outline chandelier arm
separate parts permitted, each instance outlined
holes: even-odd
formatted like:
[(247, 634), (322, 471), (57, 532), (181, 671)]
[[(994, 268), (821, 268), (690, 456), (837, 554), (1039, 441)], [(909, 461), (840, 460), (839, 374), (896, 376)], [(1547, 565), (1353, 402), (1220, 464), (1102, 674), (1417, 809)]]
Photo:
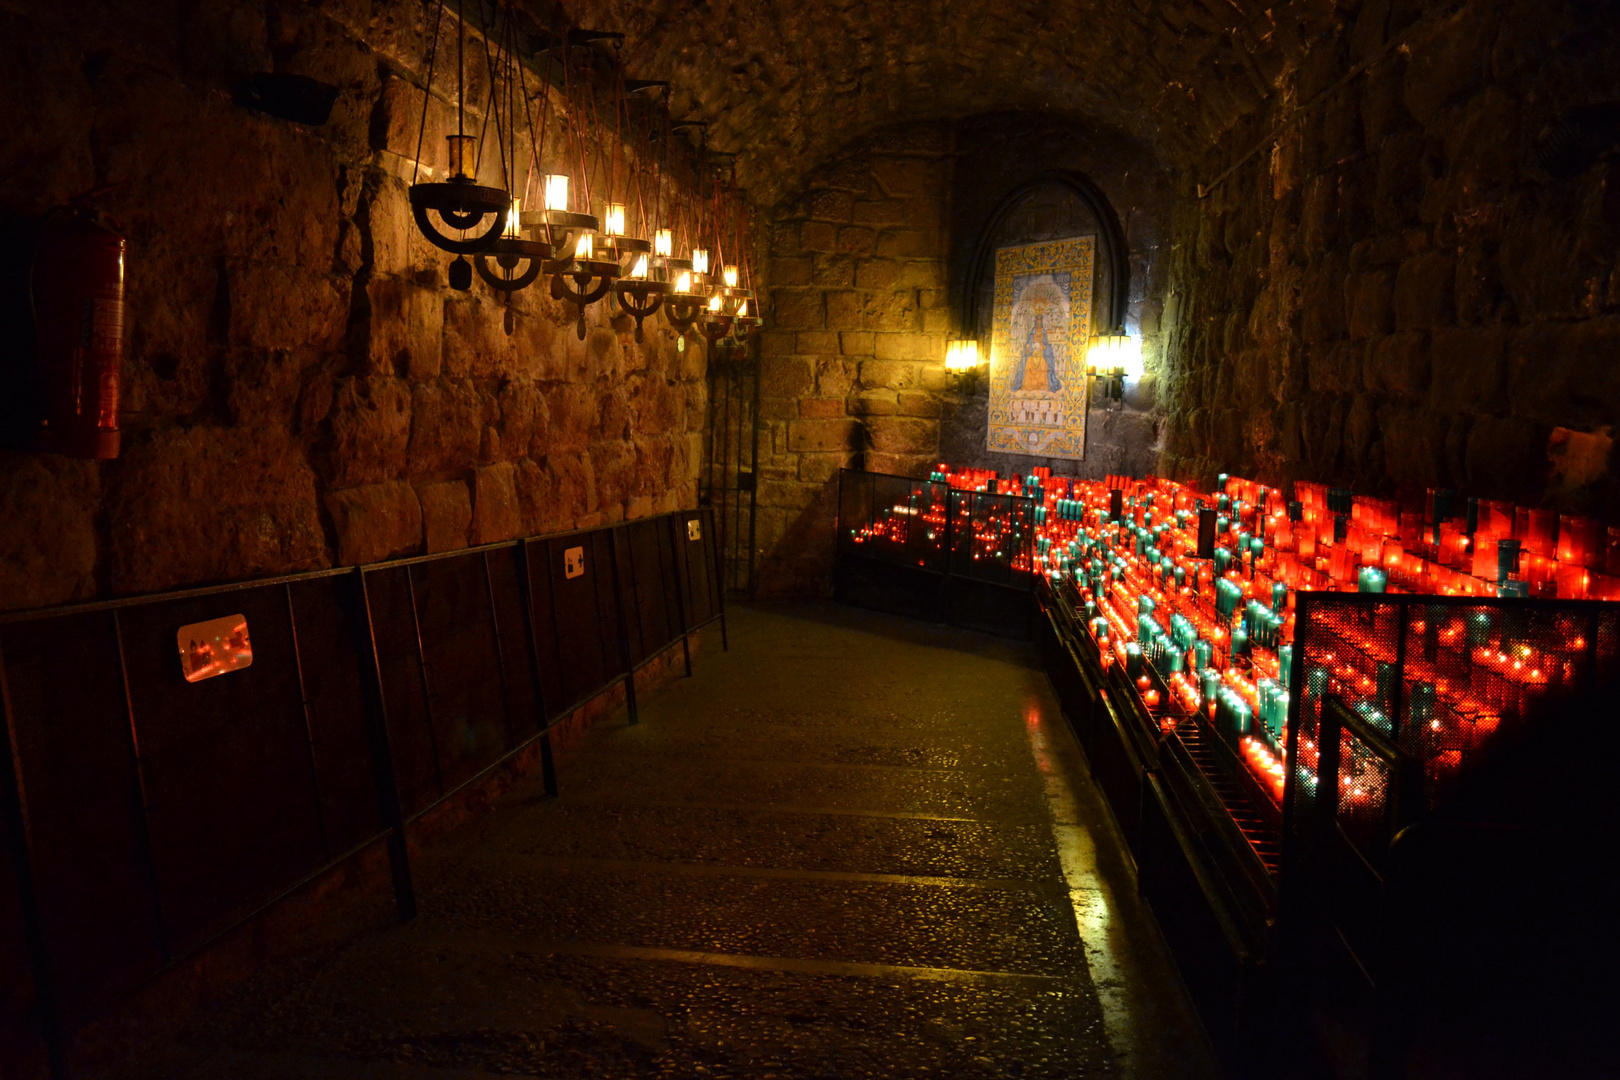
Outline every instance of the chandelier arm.
[(489, 268), (489, 252), (479, 252), (473, 262), (479, 275), (490, 287), (502, 292), (514, 292), (525, 288), (534, 282), (541, 272), (543, 260), (532, 256), (526, 258), (527, 266), (523, 273), (515, 277), (507, 278), (497, 274)]
[(431, 98), (432, 77), (436, 61), (436, 51), (446, 0), (440, 0), (437, 11), (428, 56), (426, 79), (424, 86), (424, 100), (415, 155), (413, 159), (412, 185), (416, 184), (421, 164), (421, 153), (425, 135), (426, 116)]

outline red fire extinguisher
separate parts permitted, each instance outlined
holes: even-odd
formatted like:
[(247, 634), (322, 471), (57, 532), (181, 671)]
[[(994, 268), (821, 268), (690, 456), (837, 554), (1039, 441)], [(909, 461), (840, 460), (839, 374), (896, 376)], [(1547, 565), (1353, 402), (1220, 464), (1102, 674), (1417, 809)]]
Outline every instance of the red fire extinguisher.
[(37, 438), (38, 449), (78, 458), (115, 459), (120, 451), (119, 408), (124, 335), (124, 237), (77, 210), (51, 217), (44, 224), (35, 249), (31, 279), (39, 368), (45, 401)]

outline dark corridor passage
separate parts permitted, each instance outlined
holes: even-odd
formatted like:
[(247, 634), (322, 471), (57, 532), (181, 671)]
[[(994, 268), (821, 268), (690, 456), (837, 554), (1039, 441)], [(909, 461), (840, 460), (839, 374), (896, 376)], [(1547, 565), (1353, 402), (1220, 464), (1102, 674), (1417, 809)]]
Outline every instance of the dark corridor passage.
[(476, 1077), (1200, 1077), (1214, 1075), (1204, 1040), (1133, 889), (1118, 844), (1030, 646), (825, 605), (734, 611), (730, 652), (700, 655), (695, 676), (643, 701), (639, 726), (608, 718), (558, 761), (560, 798), (545, 800), (538, 779), (517, 785), (489, 812), (419, 858), (420, 916), (321, 957), (282, 965), (261, 975), (180, 1033), (126, 1062), (124, 1077), (469, 1080)]

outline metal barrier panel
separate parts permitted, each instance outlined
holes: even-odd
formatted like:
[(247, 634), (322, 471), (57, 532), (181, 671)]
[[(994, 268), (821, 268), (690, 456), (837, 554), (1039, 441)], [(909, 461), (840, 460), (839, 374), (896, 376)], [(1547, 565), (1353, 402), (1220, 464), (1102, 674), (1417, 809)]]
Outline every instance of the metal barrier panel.
[(679, 512), (670, 518), (674, 534), (674, 546), (685, 615), (684, 628), (689, 631), (703, 625), (718, 615), (713, 589), (712, 563), (708, 554), (705, 519), (701, 511)]
[(348, 574), (291, 582), (286, 586), (293, 617), (308, 725), (328, 858), (336, 857), (377, 836), (382, 827), (368, 735), (358, 644), (362, 635), (355, 607), (354, 582)]
[(618, 562), (620, 591), (632, 663), (638, 665), (661, 652), (681, 636), (675, 562), (666, 521), (642, 519), (622, 526), (615, 531), (621, 539)]
[[(15, 857), (0, 868), (0, 1067), (44, 1042), (58, 1072), (64, 1036), (163, 969), (364, 845), (386, 837), (402, 917), (416, 910), (402, 823), (503, 759), (555, 720), (627, 676), (633, 629), (638, 656), (649, 657), (723, 612), (712, 509), (621, 526), (400, 562), (0, 618), (0, 705), (11, 745), (12, 779), (3, 784), (1, 824)], [(548, 792), (555, 790), (549, 753), (541, 753)], [(196, 630), (189, 644), (176, 638), (180, 628), (214, 623)], [(237, 616), (245, 621), (252, 661), (240, 640)]]
[[(546, 699), (553, 719), (560, 718), (625, 674), (615, 593), (613, 535), (609, 529), (549, 538), (543, 542), (544, 563), (552, 604), (551, 641), (556, 654), (561, 693), (556, 706)], [(537, 574), (540, 567), (531, 561), (531, 574)]]
[(500, 650), (499, 660), (505, 676), (502, 688), (505, 696), (509, 733), (509, 745), (516, 746), (546, 727), (543, 699), (540, 694), (529, 616), (524, 600), (525, 555), (519, 544), (483, 552), (496, 639)]
[(0, 653), (33, 863), (44, 944), (64, 1022), (71, 1024), (134, 987), (166, 960), (146, 839), (114, 613), (105, 610), (0, 626)]
[(412, 581), (415, 569), (407, 563), (363, 569), (375, 642), (383, 714), (402, 811), (407, 818), (427, 807), (444, 792), (432, 715), (429, 707), (421, 643), (416, 617)]
[[(194, 948), (321, 864), (325, 850), (287, 594), (279, 585), (133, 606), (121, 610), (123, 649), (160, 906), (169, 950), (177, 954)], [(253, 649), (251, 666), (199, 682), (185, 681), (175, 635), (181, 627), (235, 614), (245, 615)]]
[(484, 552), (470, 552), (410, 566), (414, 605), (418, 622), (423, 674), (442, 792), (448, 792), (497, 760), (514, 741), (506, 705), (507, 674), (501, 661), (503, 651)]

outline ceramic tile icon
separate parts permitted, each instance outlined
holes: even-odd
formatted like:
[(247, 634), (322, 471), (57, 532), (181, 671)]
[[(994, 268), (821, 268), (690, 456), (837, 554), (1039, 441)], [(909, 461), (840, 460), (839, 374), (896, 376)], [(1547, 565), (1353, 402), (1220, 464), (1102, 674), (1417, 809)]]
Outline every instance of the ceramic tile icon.
[(1084, 236), (1000, 249), (997, 253), (986, 448), (995, 452), (1080, 460), (1084, 457), (1088, 383), (1084, 360), (1090, 337), (1096, 238)]

